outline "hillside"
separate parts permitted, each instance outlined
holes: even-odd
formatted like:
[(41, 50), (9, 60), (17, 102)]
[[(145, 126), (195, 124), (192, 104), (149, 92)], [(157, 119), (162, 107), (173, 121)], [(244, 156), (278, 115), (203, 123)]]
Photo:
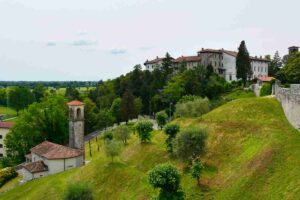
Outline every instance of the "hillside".
[(188, 199), (293, 199), (299, 199), (300, 193), (300, 135), (287, 121), (279, 104), (274, 98), (246, 98), (233, 101), (224, 105), (209, 113), (202, 118), (194, 119), (183, 119), (175, 120), (182, 126), (203, 126), (209, 128), (208, 150), (203, 160), (207, 165), (201, 181), (202, 187), (198, 188), (188, 172), (182, 170), (183, 164), (169, 157), (165, 150), (164, 142), (165, 136), (159, 131), (155, 132), (152, 143), (142, 145), (135, 136), (130, 140), (130, 144), (124, 149), (122, 156), (113, 163), (103, 155), (102, 148), (98, 154), (95, 140), (92, 144), (93, 156), (91, 159), (87, 153), (87, 157), (90, 161), (85, 167), (50, 176), (24, 184), (0, 195), (0, 199), (10, 200), (23, 199), (33, 200), (38, 199), (59, 199), (67, 183), (79, 180), (86, 180), (92, 183), (96, 192), (97, 199), (148, 199), (157, 193), (147, 182), (147, 172), (157, 164), (169, 161), (177, 165), (182, 173), (182, 187)]

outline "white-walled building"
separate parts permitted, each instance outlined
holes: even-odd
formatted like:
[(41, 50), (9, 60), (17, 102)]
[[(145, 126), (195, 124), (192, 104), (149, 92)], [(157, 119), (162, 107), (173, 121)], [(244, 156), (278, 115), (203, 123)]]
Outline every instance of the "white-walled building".
[(179, 69), (183, 64), (187, 69), (191, 69), (200, 65), (201, 65), (201, 57), (197, 55), (195, 56), (183, 56), (179, 57), (173, 61), (174, 68), (177, 69)]
[[(165, 58), (161, 58), (157, 57), (155, 59), (151, 60), (146, 60), (146, 62), (144, 64), (146, 68), (146, 70), (152, 71), (156, 68), (160, 68), (162, 67), (163, 59)], [(172, 62), (174, 59), (175, 58), (171, 58)]]
[(7, 155), (5, 146), (4, 141), (11, 127), (12, 128), (14, 124), (15, 123), (7, 122), (0, 122), (0, 158), (8, 156)]
[(22, 169), (23, 177), (24, 181), (28, 181), (37, 178), (57, 173), (82, 166), (85, 162), (84, 157), (85, 152), (84, 151), (84, 104), (79, 101), (73, 101), (68, 103), (69, 109), (69, 147), (47, 141), (45, 141), (30, 149), (30, 154), (26, 155), (26, 164), (24, 164)]
[[(238, 53), (233, 51), (224, 50), (224, 49), (219, 50), (211, 49), (202, 49), (202, 50), (198, 52), (198, 56), (201, 57), (201, 64), (204, 66), (212, 65), (214, 68), (215, 72), (222, 76), (228, 81), (232, 81), (237, 80), (236, 73), (236, 58)], [(251, 63), (252, 72), (253, 72), (252, 78), (265, 77), (269, 76), (268, 75), (268, 69), (269, 63), (270, 61), (261, 57), (260, 58), (256, 57), (250, 57)]]

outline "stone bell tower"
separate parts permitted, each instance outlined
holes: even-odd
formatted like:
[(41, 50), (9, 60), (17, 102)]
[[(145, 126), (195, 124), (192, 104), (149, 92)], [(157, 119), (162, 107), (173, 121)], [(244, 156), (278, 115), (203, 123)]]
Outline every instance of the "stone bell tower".
[(84, 103), (76, 100), (68, 103), (69, 111), (69, 147), (74, 148), (80, 149), (80, 150), (84, 151)]

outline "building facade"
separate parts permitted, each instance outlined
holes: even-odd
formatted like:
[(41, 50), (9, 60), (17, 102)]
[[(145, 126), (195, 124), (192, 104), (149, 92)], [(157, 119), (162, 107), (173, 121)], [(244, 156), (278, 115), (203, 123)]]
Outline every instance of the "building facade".
[(85, 161), (84, 156), (85, 153), (84, 148), (84, 103), (77, 101), (73, 101), (68, 103), (69, 109), (69, 146), (65, 146), (47, 141), (45, 141), (36, 146), (31, 149), (29, 154), (26, 157), (26, 162), (23, 166), (22, 170), (23, 176), (23, 180), (26, 181), (61, 172), (67, 170), (79, 167), (84, 165)]
[[(202, 50), (198, 52), (198, 55), (201, 59), (201, 64), (206, 67), (209, 65), (213, 66), (215, 72), (222, 76), (228, 81), (233, 81), (237, 80), (236, 73), (236, 58), (238, 53), (233, 51), (230, 51), (222, 49), (218, 50), (212, 49), (202, 49)], [(269, 63), (270, 61), (261, 57), (260, 58), (256, 57), (250, 57), (252, 73), (252, 78), (265, 77), (269, 76), (268, 75), (268, 69)]]
[(9, 122), (0, 122), (0, 158), (8, 156), (7, 155), (7, 154), (4, 142), (5, 138), (8, 133), (10, 129), (11, 128), (12, 128), (14, 124)]
[[(152, 71), (156, 68), (161, 68), (162, 66), (162, 65), (164, 58), (159, 58), (158, 55), (155, 59), (151, 60), (146, 60), (146, 62), (144, 64), (146, 68), (146, 70)], [(174, 58), (171, 57), (171, 60), (174, 61)]]
[(182, 56), (178, 58), (173, 61), (173, 65), (176, 70), (177, 70), (182, 67), (184, 67), (188, 69), (192, 69), (200, 65), (201, 65), (201, 60), (200, 56)]

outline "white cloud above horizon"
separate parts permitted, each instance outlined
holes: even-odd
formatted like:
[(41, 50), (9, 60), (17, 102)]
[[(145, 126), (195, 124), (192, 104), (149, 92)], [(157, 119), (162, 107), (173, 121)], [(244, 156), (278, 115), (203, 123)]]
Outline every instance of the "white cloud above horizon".
[(113, 78), (132, 69), (134, 65), (155, 57), (164, 55), (167, 51), (174, 57), (185, 55), (194, 55), (200, 48), (221, 48), (236, 50), (241, 40), (246, 40), (247, 47), (252, 55), (260, 55), (273, 54), (278, 49), (281, 55), (286, 54), (288, 46), (295, 45), (300, 46), (300, 28), (297, 24), (298, 10), (300, 2), (293, 0), (280, 1), (276, 2), (269, 0), (239, 0), (217, 1), (191, 0), (187, 1), (175, 0), (92, 0), (88, 1), (74, 0), (54, 0), (50, 1), (28, 0), (0, 0), (0, 80), (96, 80)]

